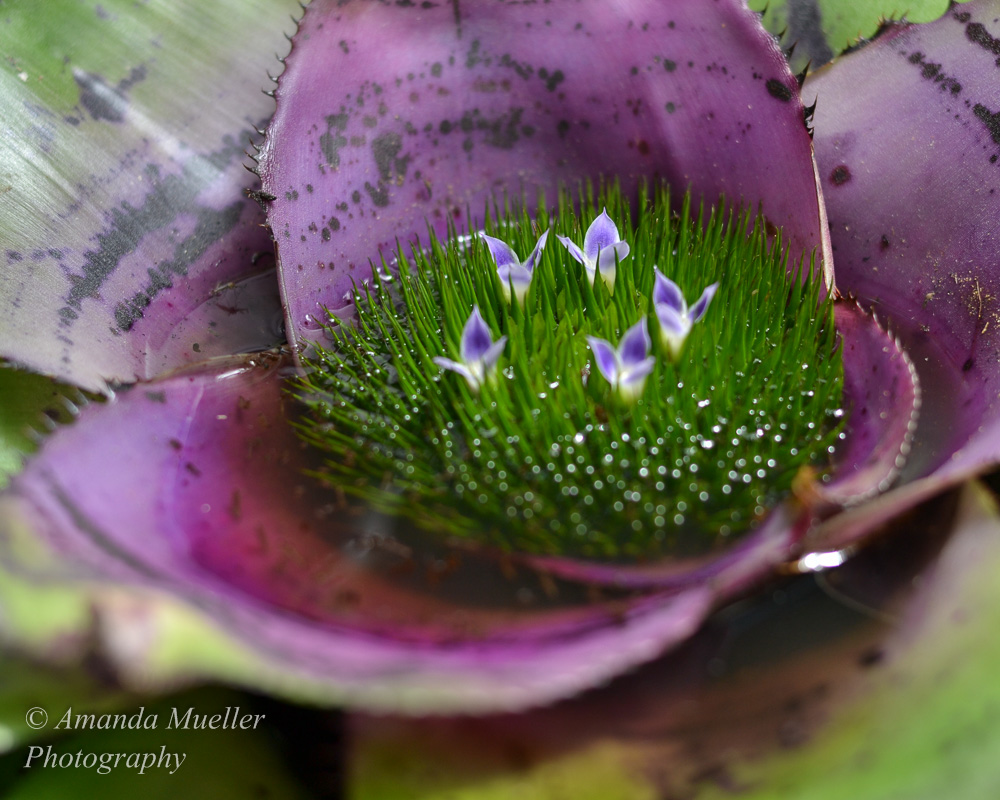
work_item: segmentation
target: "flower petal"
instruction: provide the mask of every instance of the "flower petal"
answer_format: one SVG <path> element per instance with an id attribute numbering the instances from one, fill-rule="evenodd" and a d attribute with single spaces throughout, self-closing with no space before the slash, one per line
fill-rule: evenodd
<path id="1" fill-rule="evenodd" d="M 482 360 L 493 344 L 492 334 L 482 316 L 478 306 L 475 306 L 463 329 L 460 349 L 462 361 L 467 365 Z"/>
<path id="2" fill-rule="evenodd" d="M 490 371 L 495 367 L 506 346 L 507 340 L 507 335 L 502 336 L 487 349 L 482 358 L 482 362 L 485 374 L 489 375 Z"/>
<path id="3" fill-rule="evenodd" d="M 0 73 L 4 126 L 0 154 L 6 202 L 0 221 L 0 302 L 6 311 L 0 324 L 0 356 L 93 390 L 185 364 L 195 344 L 210 350 L 205 324 L 218 315 L 249 329 L 255 347 L 259 341 L 253 318 L 267 320 L 267 347 L 281 340 L 273 320 L 278 304 L 275 283 L 255 285 L 263 307 L 222 297 L 216 290 L 262 271 L 253 265 L 256 255 L 272 251 L 261 209 L 244 194 L 255 182 L 244 168 L 245 148 L 271 114 L 274 102 L 260 93 L 295 4 L 289 0 L 225 0 L 210 4 L 185 1 L 162 6 L 111 0 L 99 14 L 85 4 L 69 4 L 46 16 L 29 7 L 5 9 L 4 54 L 16 66 Z M 244 346 L 235 339 L 219 343 L 221 349 Z M 237 310 L 230 315 L 215 308 L 218 303 Z"/>
<path id="4" fill-rule="evenodd" d="M 2 502 L 0 546 L 2 569 L 26 572 L 39 593 L 51 582 L 89 593 L 103 620 L 100 635 L 77 638 L 80 654 L 97 652 L 128 685 L 170 684 L 179 677 L 211 677 L 297 698 L 414 712 L 515 709 L 576 693 L 662 651 L 695 631 L 714 601 L 707 585 L 671 595 L 621 596 L 595 603 L 584 590 L 559 582 L 553 599 L 537 589 L 537 575 L 510 576 L 509 567 L 472 552 L 455 553 L 393 526 L 393 521 L 371 515 L 354 516 L 302 473 L 314 465 L 286 419 L 290 412 L 281 363 L 264 357 L 255 365 L 234 359 L 205 370 L 138 387 L 108 405 L 86 408 L 77 423 L 54 434 Z M 214 628 L 212 659 L 151 664 L 155 653 L 172 652 L 171 628 L 159 627 L 154 609 L 170 602 Z M 56 561 L 21 563 L 19 537 L 48 547 Z M 112 646 L 109 636 L 135 628 L 136 603 L 142 603 L 147 626 L 124 647 Z M 8 644 L 18 629 L 13 607 L 6 607 L 0 623 Z"/>
<path id="5" fill-rule="evenodd" d="M 644 316 L 640 321 L 628 329 L 623 336 L 618 348 L 622 365 L 626 369 L 632 368 L 643 362 L 647 357 L 651 343 L 647 328 L 647 321 Z"/>
<path id="6" fill-rule="evenodd" d="M 464 364 L 445 357 L 434 357 L 432 361 L 443 369 L 455 372 L 461 375 L 468 381 L 470 385 L 478 387 L 479 381 L 479 377 L 472 372 L 469 367 Z"/>
<path id="7" fill-rule="evenodd" d="M 775 41 L 742 2 L 664 3 L 643 0 L 497 4 L 348 3 L 320 0 L 309 5 L 277 91 L 278 107 L 261 158 L 264 191 L 278 198 L 269 204 L 269 223 L 277 240 L 289 335 L 294 345 L 317 335 L 301 323 L 325 307 L 335 310 L 349 306 L 351 284 L 398 241 L 409 244 L 425 234 L 428 222 L 442 235 L 450 222 L 466 225 L 466 209 L 482 209 L 496 190 L 534 202 L 540 188 L 553 195 L 558 185 L 615 175 L 628 195 L 653 174 L 712 203 L 722 194 L 732 203 L 762 208 L 797 253 L 825 248 L 809 140 L 795 82 Z"/>
<path id="8" fill-rule="evenodd" d="M 575 260 L 580 263 L 586 265 L 587 259 L 585 255 L 578 245 L 566 236 L 558 235 L 557 238 L 564 246 Z"/>
<path id="9" fill-rule="evenodd" d="M 661 332 L 670 337 L 679 338 L 683 342 L 690 330 L 690 323 L 686 318 L 681 316 L 674 308 L 666 304 L 656 304 L 654 309 L 661 327 Z"/>
<path id="10" fill-rule="evenodd" d="M 485 241 L 493 257 L 498 269 L 508 268 L 512 265 L 521 265 L 520 260 L 508 244 L 497 238 L 481 233 L 479 237 Z"/>
<path id="11" fill-rule="evenodd" d="M 653 296 L 653 301 L 655 306 L 665 305 L 676 312 L 675 316 L 685 313 L 688 308 L 682 292 L 675 282 L 664 275 L 659 269 L 655 267 L 655 280 Z"/>
<path id="12" fill-rule="evenodd" d="M 529 256 L 525 261 L 523 266 L 529 273 L 533 271 L 540 257 L 540 255 L 546 244 L 550 230 L 545 230 L 539 237 L 534 248 Z"/>
<path id="13" fill-rule="evenodd" d="M 621 240 L 617 226 L 611 219 L 605 209 L 590 225 L 585 235 L 583 251 L 589 260 L 596 263 L 600 253 L 611 248 Z"/>
<path id="14" fill-rule="evenodd" d="M 704 315 L 719 286 L 718 281 L 705 289 L 699 299 L 691 309 L 689 315 L 692 322 L 699 322 Z"/>
<path id="15" fill-rule="evenodd" d="M 601 251 L 597 261 L 597 270 L 608 284 L 610 288 L 613 287 L 617 269 L 617 264 L 629 255 L 630 249 L 628 243 L 624 242 L 619 242 L 614 245 Z"/>
<path id="16" fill-rule="evenodd" d="M 618 383 L 619 376 L 619 357 L 614 347 L 608 341 L 588 335 L 587 339 L 594 354 L 597 367 L 606 380 L 614 386 Z"/>

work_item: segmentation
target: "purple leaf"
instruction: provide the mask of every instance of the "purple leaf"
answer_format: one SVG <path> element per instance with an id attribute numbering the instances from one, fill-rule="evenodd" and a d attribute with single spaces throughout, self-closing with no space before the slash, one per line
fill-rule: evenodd
<path id="1" fill-rule="evenodd" d="M 347 311 L 353 282 L 365 276 L 382 251 L 389 258 L 396 242 L 417 241 L 430 222 L 440 236 L 449 221 L 466 226 L 465 209 L 480 209 L 496 190 L 533 201 L 539 188 L 554 193 L 558 185 L 615 175 L 630 194 L 642 179 L 654 174 L 693 190 L 696 201 L 715 202 L 721 193 L 733 204 L 760 205 L 796 251 L 826 250 L 810 150 L 795 82 L 777 45 L 743 3 L 559 2 L 531 5 L 338 3 L 328 0 L 309 5 L 277 92 L 278 107 L 260 162 L 265 191 L 277 198 L 269 206 L 269 222 L 277 240 L 289 335 L 297 348 L 318 334 L 303 323 L 326 308 Z"/>
<path id="2" fill-rule="evenodd" d="M 1000 461 L 1000 325 L 1000 274 L 995 237 L 1000 211 L 998 160 L 1000 156 L 1000 126 L 996 123 L 1000 100 L 993 46 L 1000 34 L 995 3 L 977 1 L 951 7 L 939 21 L 924 25 L 893 24 L 878 40 L 839 60 L 834 68 L 817 73 L 806 85 L 807 102 L 817 99 L 815 146 L 837 258 L 837 286 L 877 309 L 907 350 L 924 386 L 923 409 L 904 479 L 934 473 L 923 488 L 903 487 L 905 495 L 942 489 Z"/>

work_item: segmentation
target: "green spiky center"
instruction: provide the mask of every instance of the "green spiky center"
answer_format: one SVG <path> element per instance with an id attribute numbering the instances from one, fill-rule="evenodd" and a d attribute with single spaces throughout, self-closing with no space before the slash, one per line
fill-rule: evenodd
<path id="1" fill-rule="evenodd" d="M 790 490 L 794 476 L 805 466 L 825 471 L 841 431 L 842 367 L 831 310 L 812 267 L 800 264 L 790 275 L 780 236 L 768 238 L 761 219 L 705 211 L 693 220 L 688 199 L 673 213 L 667 189 L 641 190 L 634 215 L 617 187 L 573 197 L 563 191 L 552 214 L 541 197 L 535 217 L 509 205 L 487 211 L 484 229 L 526 258 L 541 231 L 549 229 L 582 244 L 589 223 L 606 207 L 632 251 L 618 266 L 613 294 L 601 279 L 594 282 L 552 235 L 538 263 L 524 304 L 506 301 L 490 251 L 477 236 L 432 237 L 427 248 L 397 253 L 392 267 L 382 262 L 369 285 L 355 292 L 356 320 L 329 328 L 332 345 L 319 348 L 297 390 L 308 411 L 300 434 L 325 454 L 319 478 L 382 511 L 401 516 L 430 532 L 526 552 L 621 560 L 700 553 L 746 533 Z M 587 335 L 616 343 L 641 317 L 647 317 L 656 364 L 639 399 L 625 403 L 596 369 Z M 703 320 L 695 324 L 677 360 L 660 341 L 653 305 L 654 265 L 679 285 L 690 304 L 715 280 L 721 285 Z M 459 358 L 462 329 L 476 304 L 496 338 L 509 337 L 494 380 L 475 390 L 457 373 L 440 369 L 433 357 Z"/>

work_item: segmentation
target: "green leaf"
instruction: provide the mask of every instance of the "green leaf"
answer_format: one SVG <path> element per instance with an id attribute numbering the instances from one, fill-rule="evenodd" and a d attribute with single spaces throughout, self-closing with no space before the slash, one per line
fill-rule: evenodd
<path id="1" fill-rule="evenodd" d="M 923 587 L 886 650 L 886 666 L 875 673 L 870 687 L 853 702 L 839 710 L 829 729 L 799 751 L 746 766 L 735 773 L 737 782 L 753 789 L 740 796 L 747 800 L 781 797 L 790 800 L 882 800 L 887 798 L 970 800 L 1000 796 L 1000 726 L 995 713 L 1000 706 L 1000 636 L 1000 583 L 995 579 L 1000 565 L 1000 523 L 994 498 L 978 485 L 965 488 L 955 532 L 938 562 L 921 579 Z M 710 790 L 700 800 L 720 800 L 728 794 Z"/>
<path id="2" fill-rule="evenodd" d="M 947 0 L 830 0 L 749 0 L 750 7 L 764 14 L 763 21 L 766 28 L 778 35 L 784 33 L 782 44 L 785 48 L 797 44 L 791 63 L 794 71 L 802 70 L 810 61 L 813 68 L 820 66 L 863 38 L 869 38 L 875 34 L 882 19 L 903 17 L 912 22 L 928 22 L 939 18 L 950 7 Z"/>
<path id="3" fill-rule="evenodd" d="M 29 433 L 31 429 L 40 427 L 46 412 L 67 413 L 60 400 L 73 392 L 47 378 L 0 366 L 0 490 L 6 486 L 11 476 L 20 470 L 23 456 L 33 452 L 35 445 Z"/>

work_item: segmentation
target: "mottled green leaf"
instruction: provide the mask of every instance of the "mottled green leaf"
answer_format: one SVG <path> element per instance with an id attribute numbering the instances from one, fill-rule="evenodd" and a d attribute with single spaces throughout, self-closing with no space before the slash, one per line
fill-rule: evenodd
<path id="1" fill-rule="evenodd" d="M 66 414 L 66 408 L 63 403 L 67 390 L 52 380 L 22 371 L 0 366 L 0 490 L 6 486 L 11 475 L 19 471 L 24 456 L 33 451 L 35 444 L 30 434 L 30 430 L 42 428 L 44 414 Z"/>
<path id="2" fill-rule="evenodd" d="M 767 28 L 776 34 L 784 33 L 782 44 L 786 47 L 796 44 L 792 62 L 793 69 L 800 70 L 808 63 L 814 68 L 822 65 L 862 38 L 872 37 L 883 18 L 898 18 L 902 16 L 913 22 L 926 22 L 939 18 L 949 6 L 948 0 L 749 0 L 750 7 L 764 12 L 763 22 Z"/>
<path id="3" fill-rule="evenodd" d="M 274 103 L 260 91 L 270 85 L 266 70 L 281 71 L 274 52 L 288 49 L 282 33 L 295 29 L 289 13 L 299 9 L 292 0 L 165 1 L 6 0 L 0 3 L 0 96 L 5 124 L 0 142 L 0 191 L 5 209 L 0 221 L 0 344 L 0 356 L 96 391 L 107 381 L 133 381 L 208 354 L 269 345 L 280 338 L 276 280 L 241 285 L 239 296 L 226 295 L 228 286 L 272 266 L 254 255 L 272 250 L 260 209 L 243 194 L 256 180 L 243 168 L 254 130 L 266 124 Z"/>

